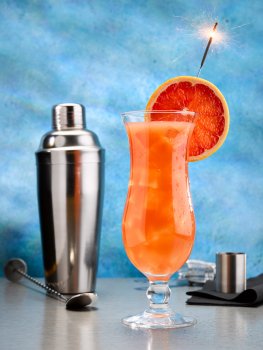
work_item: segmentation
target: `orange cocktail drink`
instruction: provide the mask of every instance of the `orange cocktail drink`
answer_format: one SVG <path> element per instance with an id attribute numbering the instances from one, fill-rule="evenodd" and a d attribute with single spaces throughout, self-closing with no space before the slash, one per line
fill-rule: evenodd
<path id="1" fill-rule="evenodd" d="M 187 148 L 189 136 L 192 132 L 194 126 L 193 121 L 188 115 L 178 113 L 163 121 L 151 121 L 146 119 L 142 122 L 135 120 L 131 122 L 127 120 L 125 124 L 129 139 L 131 160 L 131 168 L 127 199 L 123 219 L 123 239 L 126 252 L 132 263 L 151 280 L 166 280 L 184 264 L 190 253 L 194 242 L 195 228 L 194 214 L 192 208 L 189 189 L 187 158 Z"/>
<path id="2" fill-rule="evenodd" d="M 131 327 L 150 328 L 173 328 L 189 326 L 195 323 L 194 318 L 182 316 L 172 311 L 168 305 L 170 294 L 168 283 L 170 276 L 184 264 L 190 254 L 193 245 L 195 232 L 195 223 L 189 188 L 188 173 L 188 146 L 190 137 L 194 128 L 195 113 L 185 110 L 180 111 L 142 111 L 123 113 L 123 119 L 128 136 L 130 148 L 130 178 L 122 225 L 124 246 L 127 254 L 132 263 L 148 278 L 150 284 L 146 294 L 150 302 L 149 308 L 142 313 L 122 320 L 124 324 Z"/>

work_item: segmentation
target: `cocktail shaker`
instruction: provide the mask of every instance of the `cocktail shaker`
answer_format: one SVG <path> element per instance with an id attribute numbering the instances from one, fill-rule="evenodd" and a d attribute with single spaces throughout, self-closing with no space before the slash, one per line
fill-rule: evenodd
<path id="1" fill-rule="evenodd" d="M 39 148 L 36 153 L 37 169 L 37 182 L 39 213 L 46 284 L 63 294 L 75 294 L 95 291 L 102 211 L 104 174 L 104 151 L 100 145 L 98 138 L 93 132 L 85 129 L 85 111 L 83 106 L 79 104 L 60 104 L 53 107 L 53 130 L 47 133 L 42 137 Z"/>

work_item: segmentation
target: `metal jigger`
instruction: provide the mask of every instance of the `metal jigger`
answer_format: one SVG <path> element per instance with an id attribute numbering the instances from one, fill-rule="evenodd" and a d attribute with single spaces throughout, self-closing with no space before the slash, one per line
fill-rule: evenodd
<path id="1" fill-rule="evenodd" d="M 240 293 L 246 289 L 246 254 L 244 253 L 224 252 L 226 253 L 216 253 L 216 291 L 223 293 Z"/>

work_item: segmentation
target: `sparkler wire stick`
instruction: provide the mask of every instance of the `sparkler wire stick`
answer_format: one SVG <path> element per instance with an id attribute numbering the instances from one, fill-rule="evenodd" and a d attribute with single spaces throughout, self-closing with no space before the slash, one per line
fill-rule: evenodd
<path id="1" fill-rule="evenodd" d="M 213 32 L 215 32 L 218 25 L 218 23 L 217 21 L 214 25 L 214 26 L 212 30 L 211 35 L 210 37 L 207 45 L 203 56 L 202 59 L 200 67 L 197 74 L 197 77 L 199 77 L 200 73 L 205 61 L 210 47 L 213 39 Z"/>

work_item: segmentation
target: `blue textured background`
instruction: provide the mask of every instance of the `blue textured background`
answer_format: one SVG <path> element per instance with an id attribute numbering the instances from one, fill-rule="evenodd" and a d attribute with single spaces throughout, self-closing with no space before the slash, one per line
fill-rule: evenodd
<path id="1" fill-rule="evenodd" d="M 121 218 L 126 194 L 129 166 L 127 138 L 118 113 L 123 111 L 143 109 L 150 95 L 159 84 L 175 75 L 195 75 L 207 41 L 197 39 L 194 33 L 194 26 L 206 19 L 211 25 L 217 16 L 220 28 L 227 30 L 232 38 L 228 46 L 222 45 L 209 54 L 202 76 L 217 85 L 224 94 L 228 102 L 232 118 L 230 132 L 225 144 L 215 155 L 201 162 L 190 164 L 191 187 L 197 223 L 197 235 L 192 257 L 213 261 L 216 250 L 246 251 L 248 255 L 248 274 L 252 276 L 263 271 L 263 240 L 262 233 L 263 191 L 262 164 L 263 134 L 262 109 L 263 44 L 262 1 L 197 1 L 191 0 L 153 1 L 18 1 L 0 1 L 0 61 L 1 65 L 0 82 L 1 120 L 0 155 L 0 260 L 1 266 L 7 258 L 18 256 L 26 260 L 31 274 L 39 276 L 43 273 L 37 208 L 34 152 L 37 148 L 42 134 L 49 130 L 51 124 L 50 109 L 53 104 L 67 102 L 82 102 L 87 108 L 87 126 L 97 133 L 107 153 L 105 199 L 99 271 L 99 276 L 133 276 L 138 274 L 126 257 L 121 240 Z"/>

